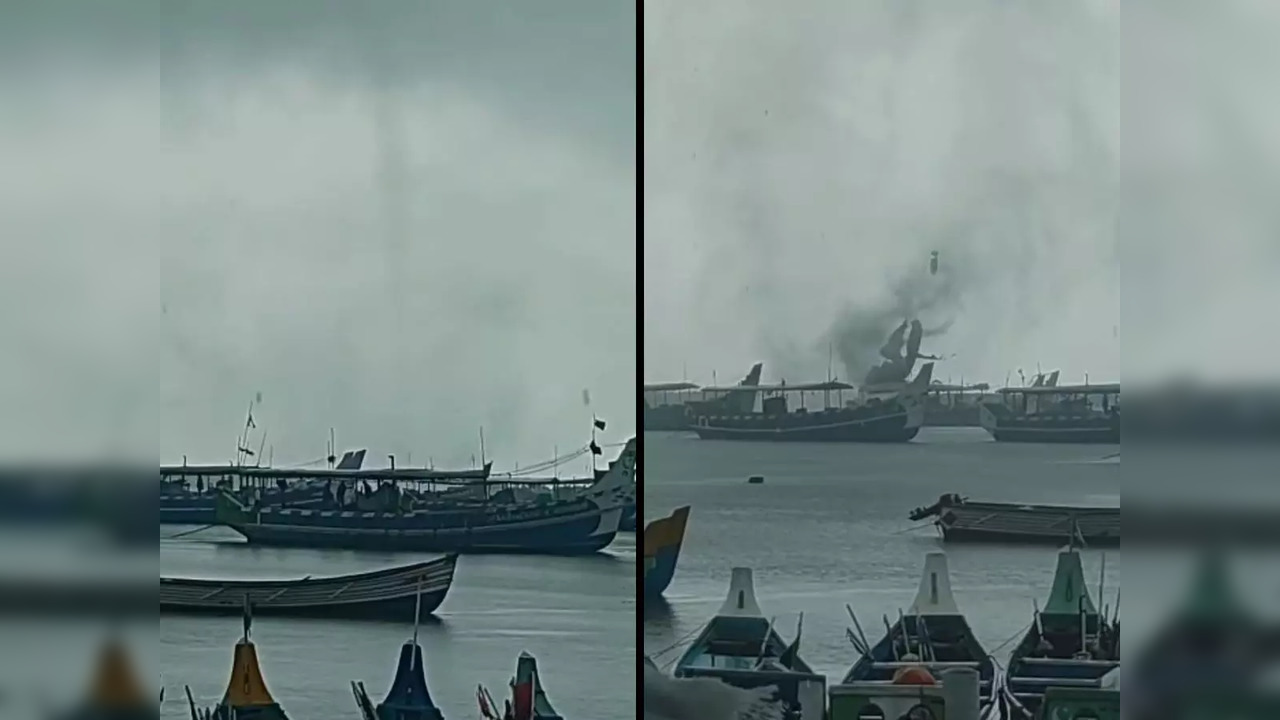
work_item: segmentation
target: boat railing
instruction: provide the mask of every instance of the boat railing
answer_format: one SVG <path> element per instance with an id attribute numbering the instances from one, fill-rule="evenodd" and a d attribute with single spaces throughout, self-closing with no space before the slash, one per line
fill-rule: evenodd
<path id="1" fill-rule="evenodd" d="M 924 666 L 933 669 L 972 668 L 977 669 L 983 664 L 979 661 L 886 661 L 884 662 L 873 662 L 873 666 L 877 668 L 888 668 L 893 669 Z"/>
<path id="2" fill-rule="evenodd" d="M 1010 682 L 1020 685 L 1036 685 L 1058 687 L 1076 687 L 1095 688 L 1100 687 L 1100 678 L 1076 678 L 1057 676 L 1025 676 L 1020 675 L 1010 678 Z"/>

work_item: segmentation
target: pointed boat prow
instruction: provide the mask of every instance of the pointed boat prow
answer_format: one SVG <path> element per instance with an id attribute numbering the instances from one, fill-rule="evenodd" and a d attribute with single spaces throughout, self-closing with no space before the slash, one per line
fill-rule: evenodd
<path id="1" fill-rule="evenodd" d="M 88 696 L 77 711 L 63 717 L 70 720 L 106 717 L 130 720 L 156 717 L 159 709 L 149 694 L 144 694 L 133 664 L 122 642 L 116 638 L 111 638 L 104 647 L 94 671 Z"/>
<path id="2" fill-rule="evenodd" d="M 959 615 L 960 613 L 953 594 L 949 574 L 947 555 L 941 552 L 932 552 L 927 555 L 918 591 L 909 611 L 910 615 Z"/>
<path id="3" fill-rule="evenodd" d="M 1080 553 L 1073 547 L 1066 547 L 1058 553 L 1057 564 L 1050 596 L 1043 611 L 1044 615 L 1067 615 L 1074 616 L 1083 613 L 1087 615 L 1096 615 L 1097 611 L 1089 593 L 1084 576 Z"/>
<path id="4" fill-rule="evenodd" d="M 764 617 L 757 601 L 754 590 L 753 573 L 750 568 L 740 567 L 734 567 L 732 572 L 729 591 L 725 601 L 717 614 L 722 617 Z"/>

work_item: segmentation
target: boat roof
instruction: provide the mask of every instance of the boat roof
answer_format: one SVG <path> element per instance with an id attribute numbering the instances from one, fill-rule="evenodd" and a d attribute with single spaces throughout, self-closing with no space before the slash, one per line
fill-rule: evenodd
<path id="1" fill-rule="evenodd" d="M 483 468 L 464 470 L 440 470 L 424 468 L 389 468 L 352 470 L 293 468 L 242 468 L 239 472 L 246 477 L 281 479 L 315 479 L 431 481 L 485 479 L 489 478 L 492 462 L 488 462 Z"/>
<path id="2" fill-rule="evenodd" d="M 687 382 L 676 382 L 672 383 L 667 383 L 647 384 L 642 386 L 642 392 L 668 392 L 694 390 L 699 389 L 699 385 Z"/>
<path id="3" fill-rule="evenodd" d="M 815 383 L 742 386 L 740 385 L 712 387 L 704 387 L 703 392 L 759 391 L 764 392 L 803 392 L 841 390 L 852 390 L 856 387 L 841 381 L 832 380 Z"/>
<path id="4" fill-rule="evenodd" d="M 1115 394 L 1120 393 L 1120 383 L 1113 383 L 1045 386 L 1008 387 L 999 389 L 999 392 L 1007 394 L 1052 395 L 1087 394 Z"/>
<path id="5" fill-rule="evenodd" d="M 732 573 L 728 594 L 716 617 L 732 617 L 763 618 L 763 614 L 759 606 L 754 593 L 753 573 L 750 568 L 742 567 L 734 567 Z"/>
<path id="6" fill-rule="evenodd" d="M 1045 615 L 1079 615 L 1082 609 L 1086 615 L 1096 615 L 1097 611 L 1085 582 L 1080 553 L 1075 548 L 1066 548 L 1058 553 L 1057 562 L 1053 584 L 1049 598 L 1042 612 Z"/>
<path id="7" fill-rule="evenodd" d="M 942 552 L 931 552 L 926 555 L 924 568 L 917 593 L 908 613 L 912 615 L 960 615 L 952 591 L 946 554 Z"/>

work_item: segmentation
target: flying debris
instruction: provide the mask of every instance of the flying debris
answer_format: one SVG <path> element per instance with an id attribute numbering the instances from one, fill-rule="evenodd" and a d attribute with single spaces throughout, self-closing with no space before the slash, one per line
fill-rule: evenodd
<path id="1" fill-rule="evenodd" d="M 936 275 L 938 271 L 939 261 L 939 252 L 935 250 L 931 252 L 930 261 L 930 275 Z"/>

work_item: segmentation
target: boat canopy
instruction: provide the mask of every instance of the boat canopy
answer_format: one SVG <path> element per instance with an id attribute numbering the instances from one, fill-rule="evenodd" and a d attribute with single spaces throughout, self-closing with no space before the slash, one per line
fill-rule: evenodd
<path id="1" fill-rule="evenodd" d="M 911 615 L 960 615 L 952 591 L 946 554 L 942 552 L 931 552 L 926 555 L 925 564 L 918 591 L 909 611 Z"/>
<path id="2" fill-rule="evenodd" d="M 1002 388 L 997 392 L 1008 394 L 1046 395 L 1114 394 L 1120 394 L 1120 383 L 1108 383 L 1077 385 L 1010 387 Z"/>
<path id="3" fill-rule="evenodd" d="M 725 393 L 739 391 L 762 392 L 812 392 L 850 390 L 854 390 L 855 386 L 839 381 L 826 381 L 817 383 L 797 384 L 761 385 L 745 386 L 737 385 L 733 386 L 705 387 L 702 391 L 710 393 Z"/>
<path id="4" fill-rule="evenodd" d="M 669 383 L 647 384 L 642 386 L 642 392 L 647 393 L 675 392 L 697 390 L 700 386 L 693 383 L 685 382 L 676 382 L 674 383 Z"/>
<path id="5" fill-rule="evenodd" d="M 411 640 L 402 645 L 399 661 L 393 683 L 385 699 L 377 708 L 378 717 L 397 718 L 431 718 L 435 720 L 442 720 L 442 715 L 430 696 L 425 677 L 421 646 Z"/>
<path id="6" fill-rule="evenodd" d="M 758 604 L 754 592 L 752 569 L 743 567 L 735 567 L 732 571 L 731 581 L 728 594 L 716 617 L 763 618 L 763 614 Z"/>
<path id="7" fill-rule="evenodd" d="M 223 706 L 231 708 L 268 707 L 277 705 L 266 686 L 261 671 L 254 644 L 246 639 L 236 644 L 232 673 L 222 702 Z"/>
<path id="8" fill-rule="evenodd" d="M 1097 615 L 1097 610 L 1090 596 L 1085 582 L 1080 553 L 1072 547 L 1059 552 L 1051 594 L 1043 610 L 1043 615 L 1078 615 L 1083 611 L 1087 615 Z"/>

